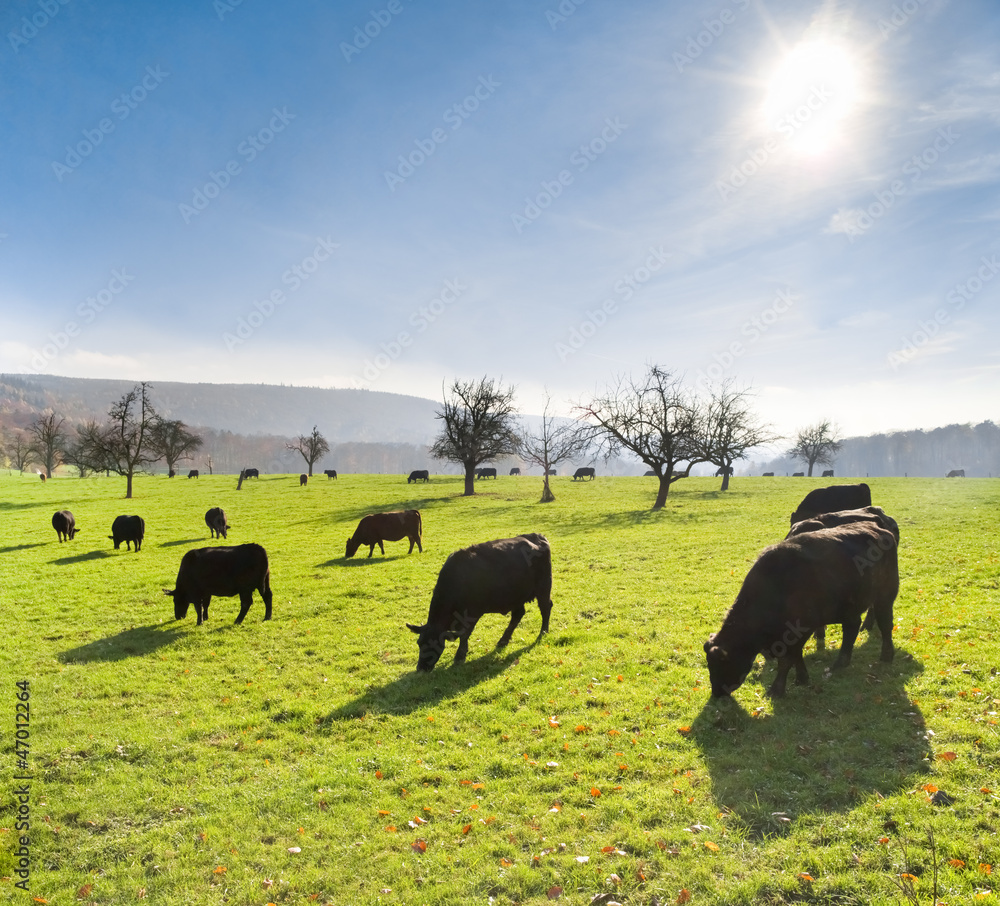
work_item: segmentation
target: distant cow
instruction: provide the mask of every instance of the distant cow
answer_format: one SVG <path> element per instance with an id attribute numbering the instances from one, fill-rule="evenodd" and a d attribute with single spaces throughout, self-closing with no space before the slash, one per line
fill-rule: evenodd
<path id="1" fill-rule="evenodd" d="M 206 512 L 205 519 L 206 524 L 210 529 L 212 538 L 218 537 L 227 538 L 227 533 L 229 526 L 223 509 L 219 507 L 213 507 Z"/>
<path id="2" fill-rule="evenodd" d="M 441 568 L 432 596 L 427 622 L 423 626 L 405 625 L 418 636 L 419 657 L 416 670 L 431 671 L 443 652 L 446 641 L 460 639 L 454 663 L 464 662 L 467 654 L 469 638 L 479 619 L 486 613 L 510 614 L 510 622 L 497 644 L 497 649 L 506 646 L 524 615 L 526 602 L 537 600 L 542 618 L 541 634 L 547 632 L 552 605 L 551 594 L 552 579 L 551 554 L 547 539 L 541 534 L 534 533 L 476 544 L 452 553 Z"/>
<path id="3" fill-rule="evenodd" d="M 168 478 L 172 478 L 176 476 L 176 471 L 173 469 L 169 469 L 168 472 Z"/>
<path id="4" fill-rule="evenodd" d="M 254 478 L 259 479 L 259 469 L 257 468 L 248 467 L 243 470 L 243 475 L 245 479 Z"/>
<path id="5" fill-rule="evenodd" d="M 801 472 L 796 472 L 792 473 L 792 477 L 804 477 L 806 473 L 799 471 Z"/>
<path id="6" fill-rule="evenodd" d="M 557 475 L 557 470 L 555 469 L 550 469 L 546 471 L 546 475 L 553 476 Z"/>
<path id="7" fill-rule="evenodd" d="M 644 477 L 646 477 L 655 476 L 656 474 L 654 470 L 646 470 L 648 471 L 644 472 Z"/>
<path id="8" fill-rule="evenodd" d="M 519 467 L 511 467 L 509 474 L 511 476 L 520 475 L 521 471 Z"/>
<path id="9" fill-rule="evenodd" d="M 175 618 L 179 620 L 186 616 L 189 605 L 194 604 L 199 626 L 208 616 L 208 607 L 212 596 L 229 597 L 239 594 L 241 607 L 235 623 L 240 625 L 252 605 L 254 589 L 260 593 L 265 605 L 264 620 L 270 620 L 272 613 L 272 594 L 269 583 L 269 565 L 265 549 L 258 544 L 250 543 L 237 546 L 194 549 L 187 552 L 182 558 L 174 590 L 162 590 L 174 600 Z"/>
<path id="10" fill-rule="evenodd" d="M 965 473 L 964 469 L 957 469 L 949 471 L 946 475 L 946 478 L 950 478 L 965 477 Z"/>
<path id="11" fill-rule="evenodd" d="M 573 480 L 581 480 L 585 478 L 588 478 L 592 480 L 596 477 L 596 471 L 594 467 L 579 467 L 574 473 Z"/>
<path id="12" fill-rule="evenodd" d="M 345 557 L 352 558 L 361 545 L 370 545 L 368 558 L 372 557 L 375 545 L 379 546 L 381 553 L 385 554 L 383 541 L 397 541 L 407 538 L 410 543 L 408 554 L 412 552 L 415 543 L 422 554 L 421 536 L 422 532 L 422 520 L 419 510 L 408 510 L 365 515 L 360 521 L 352 537 L 347 540 Z"/>
<path id="13" fill-rule="evenodd" d="M 766 472 L 762 473 L 762 477 L 774 477 L 775 473 L 773 471 L 769 472 Z"/>
<path id="14" fill-rule="evenodd" d="M 41 481 L 44 482 L 46 481 L 46 474 L 42 472 L 38 471 L 37 473 Z"/>
<path id="15" fill-rule="evenodd" d="M 71 511 L 63 510 L 53 514 L 52 519 L 52 526 L 57 532 L 60 543 L 64 541 L 73 540 L 78 530 L 75 526 L 75 519 Z"/>
<path id="16" fill-rule="evenodd" d="M 791 525 L 819 514 L 866 507 L 872 504 L 870 488 L 867 484 L 862 483 L 855 485 L 839 485 L 816 489 L 808 493 L 790 517 Z"/>
<path id="17" fill-rule="evenodd" d="M 802 657 L 802 647 L 815 630 L 832 623 L 841 623 L 844 639 L 833 669 L 849 666 L 862 615 L 871 608 L 882 637 L 881 661 L 890 662 L 895 654 L 892 641 L 893 605 L 899 585 L 896 541 L 891 532 L 867 521 L 802 533 L 765 549 L 751 568 L 719 631 L 704 643 L 713 697 L 729 695 L 743 683 L 759 653 L 778 660 L 778 673 L 767 694 L 773 697 L 784 695 L 788 671 L 795 666 L 797 685 L 808 684 L 808 675 Z"/>
<path id="18" fill-rule="evenodd" d="M 407 481 L 409 483 L 417 482 L 421 480 L 425 482 L 429 481 L 429 470 L 413 470 L 409 475 Z"/>
<path id="19" fill-rule="evenodd" d="M 328 479 L 338 479 L 337 471 L 334 469 L 325 469 L 324 472 Z"/>
<path id="20" fill-rule="evenodd" d="M 826 478 L 834 478 L 834 470 L 823 470 L 821 477 Z"/>
<path id="21" fill-rule="evenodd" d="M 476 479 L 497 478 L 497 471 L 495 467 L 484 467 L 482 468 L 476 469 Z"/>
<path id="22" fill-rule="evenodd" d="M 715 472 L 715 477 L 722 477 L 727 475 L 730 477 L 732 477 L 734 473 L 734 468 L 730 466 L 731 467 L 721 467 Z"/>
<path id="23" fill-rule="evenodd" d="M 302 473 L 299 477 L 300 486 L 305 486 L 308 481 L 308 476 L 306 473 Z"/>
<path id="24" fill-rule="evenodd" d="M 113 542 L 114 549 L 119 549 L 122 542 L 126 542 L 127 550 L 131 550 L 131 546 L 134 542 L 136 552 L 140 550 L 144 535 L 145 524 L 143 518 L 137 515 L 120 515 L 113 520 L 112 533 L 109 537 Z"/>
<path id="25" fill-rule="evenodd" d="M 193 469 L 188 472 L 187 478 L 199 478 L 199 470 Z"/>

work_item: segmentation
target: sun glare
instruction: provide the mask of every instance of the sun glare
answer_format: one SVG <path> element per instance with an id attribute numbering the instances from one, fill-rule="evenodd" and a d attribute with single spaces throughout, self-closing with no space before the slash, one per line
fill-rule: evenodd
<path id="1" fill-rule="evenodd" d="M 824 40 L 809 40 L 794 47 L 778 65 L 769 78 L 761 111 L 766 129 L 775 131 L 788 140 L 791 149 L 804 154 L 822 154 L 843 141 L 847 117 L 857 108 L 861 93 L 861 68 L 855 56 L 843 45 Z"/>

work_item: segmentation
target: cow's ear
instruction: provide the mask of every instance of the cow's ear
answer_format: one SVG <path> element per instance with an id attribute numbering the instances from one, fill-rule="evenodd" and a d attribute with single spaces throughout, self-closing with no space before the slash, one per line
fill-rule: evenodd
<path id="1" fill-rule="evenodd" d="M 407 628 L 416 634 L 420 634 L 424 630 L 425 626 L 416 626 L 412 624 L 406 623 Z"/>
<path id="2" fill-rule="evenodd" d="M 165 596 L 172 596 L 175 594 L 175 590 L 171 590 L 163 589 L 162 590 Z"/>

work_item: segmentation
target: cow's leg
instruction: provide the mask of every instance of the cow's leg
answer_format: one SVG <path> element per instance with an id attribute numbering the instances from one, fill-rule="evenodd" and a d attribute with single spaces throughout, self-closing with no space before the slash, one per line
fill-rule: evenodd
<path id="1" fill-rule="evenodd" d="M 515 630 L 525 613 L 525 609 L 524 604 L 519 604 L 512 608 L 510 621 L 507 628 L 496 645 L 498 649 L 506 646 L 510 641 Z"/>
<path id="2" fill-rule="evenodd" d="M 540 634 L 549 632 L 549 620 L 552 608 L 552 602 L 550 597 L 545 598 L 539 597 L 538 604 L 541 613 L 542 621 L 542 625 L 540 630 Z"/>
<path id="3" fill-rule="evenodd" d="M 824 626 L 820 626 L 815 629 L 813 634 L 815 638 L 817 650 L 825 650 L 825 624 Z"/>
<path id="4" fill-rule="evenodd" d="M 201 625 L 208 618 L 208 604 L 210 600 L 210 595 L 194 600 L 194 604 L 197 617 L 197 625 Z"/>
<path id="5" fill-rule="evenodd" d="M 887 604 L 880 602 L 871 609 L 866 620 L 870 620 L 874 614 L 874 620 L 878 625 L 882 639 L 882 644 L 880 660 L 887 663 L 892 661 L 894 657 L 894 647 L 892 639 L 893 619 L 893 610 L 891 599 Z"/>
<path id="6" fill-rule="evenodd" d="M 272 613 L 272 606 L 273 596 L 271 588 L 267 587 L 260 590 L 265 606 L 265 614 L 263 619 L 266 621 L 271 619 Z"/>
<path id="7" fill-rule="evenodd" d="M 248 589 L 240 592 L 241 609 L 235 621 L 236 624 L 241 624 L 248 612 L 252 604 L 252 589 Z"/>
<path id="8" fill-rule="evenodd" d="M 375 545 L 373 542 L 370 546 L 370 551 L 368 557 L 370 559 L 373 555 Z"/>
<path id="9" fill-rule="evenodd" d="M 853 647 L 860 629 L 861 623 L 860 616 L 847 620 L 842 623 L 843 637 L 841 647 L 838 656 L 833 665 L 832 669 L 836 670 L 846 668 L 851 662 Z"/>
<path id="10" fill-rule="evenodd" d="M 382 540 L 380 539 L 379 538 L 378 544 L 380 551 L 383 556 L 385 555 L 384 545 Z"/>

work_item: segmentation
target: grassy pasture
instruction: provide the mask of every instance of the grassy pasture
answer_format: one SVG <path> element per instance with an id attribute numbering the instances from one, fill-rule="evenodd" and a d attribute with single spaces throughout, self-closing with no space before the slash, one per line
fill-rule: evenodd
<path id="1" fill-rule="evenodd" d="M 773 703 L 762 696 L 774 673 L 762 660 L 731 702 L 710 702 L 702 642 L 717 627 L 759 550 L 784 536 L 790 512 L 815 481 L 738 478 L 724 495 L 713 478 L 676 484 L 663 511 L 652 514 L 653 478 L 554 479 L 555 503 L 539 505 L 540 477 L 479 482 L 477 498 L 463 499 L 458 476 L 410 486 L 399 476 L 321 476 L 299 489 L 297 476 L 265 476 L 236 490 L 235 477 L 139 477 L 129 502 L 121 480 L 0 476 L 0 599 L 6 631 L 0 638 L 4 739 L 13 739 L 16 680 L 30 681 L 31 891 L 13 888 L 17 844 L 13 745 L 0 760 L 0 899 L 57 904 L 351 904 L 588 903 L 601 892 L 624 904 L 706 904 L 883 904 L 931 899 L 934 871 L 942 903 L 997 902 L 993 870 L 1000 874 L 999 648 L 995 628 L 1000 596 L 1000 481 L 871 479 L 873 498 L 901 523 L 901 591 L 896 606 L 896 661 L 880 664 L 878 639 L 861 635 L 850 670 L 829 678 L 840 632 L 829 632 L 831 649 L 806 654 L 812 683 Z M 415 675 L 416 641 L 403 622 L 423 623 L 436 575 L 448 553 L 470 542 L 541 530 L 553 544 L 553 630 L 541 640 L 533 604 L 506 652 L 493 651 L 507 618 L 485 617 L 472 635 L 468 664 L 452 669 L 453 642 L 431 675 Z M 264 624 L 260 599 L 236 628 L 237 599 L 214 599 L 207 624 L 175 620 L 166 597 L 188 548 L 247 541 L 263 543 L 271 559 L 274 619 Z M 406 542 L 388 544 L 386 557 L 343 559 L 345 540 L 365 512 L 406 507 L 423 511 L 425 553 L 406 556 Z M 141 552 L 114 551 L 106 535 L 121 512 L 143 515 L 148 532 Z M 232 526 L 228 542 L 210 541 L 203 513 L 224 506 Z M 49 519 L 62 507 L 74 511 L 80 534 L 60 545 Z M 932 804 L 935 787 L 951 796 L 951 804 Z"/>

